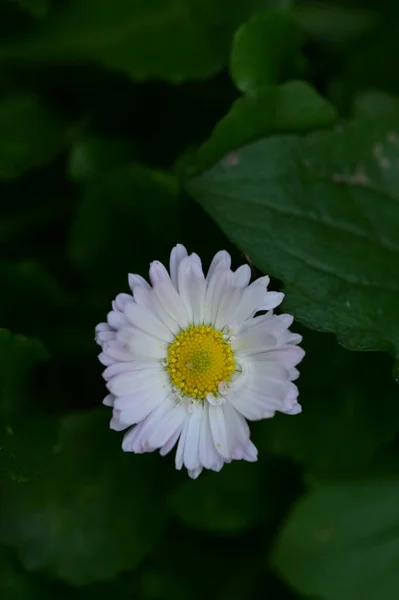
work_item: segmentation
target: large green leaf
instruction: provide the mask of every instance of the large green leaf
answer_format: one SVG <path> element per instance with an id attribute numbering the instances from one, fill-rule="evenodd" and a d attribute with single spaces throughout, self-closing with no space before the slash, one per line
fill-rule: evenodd
<path id="1" fill-rule="evenodd" d="M 399 117 L 386 120 L 359 118 L 332 131 L 314 133 L 305 137 L 283 136 L 259 141 L 239 151 L 232 162 L 228 157 L 202 176 L 189 182 L 187 187 L 237 245 L 262 270 L 282 279 L 287 291 L 285 307 L 304 323 L 316 329 L 334 332 L 345 347 L 358 350 L 383 349 L 397 355 L 399 351 L 399 315 L 398 311 L 399 273 L 398 267 L 399 247 Z"/>
<path id="2" fill-rule="evenodd" d="M 373 480 L 361 483 L 334 484 L 317 487 L 302 499 L 294 508 L 277 540 L 274 552 L 273 561 L 280 574 L 303 595 L 328 600 L 373 600 L 380 598 L 387 600 L 396 600 L 399 594 L 399 573 L 397 566 L 399 559 L 399 517 L 397 508 L 399 500 L 399 478 Z"/>
<path id="3" fill-rule="evenodd" d="M 62 148 L 64 141 L 65 130 L 64 125 L 57 115 L 35 95 L 22 94 L 8 96 L 0 100 L 0 179 L 13 179 L 30 169 L 44 165 L 53 159 Z"/>
<path id="4" fill-rule="evenodd" d="M 317 94 L 311 86 L 301 81 L 292 81 L 280 86 L 263 85 L 247 93 L 233 104 L 230 110 L 216 126 L 211 136 L 200 148 L 196 157 L 196 169 L 203 169 L 210 166 L 229 152 L 236 150 L 242 146 L 262 137 L 275 133 L 294 132 L 304 132 L 328 126 L 334 123 L 337 117 L 334 107 L 326 100 Z M 231 158 L 234 163 L 234 154 Z"/>
<path id="5" fill-rule="evenodd" d="M 268 0 L 162 0 L 69 0 L 52 9 L 31 33 L 0 48 L 0 59 L 80 60 L 100 62 L 107 67 L 125 71 L 134 78 L 162 78 L 178 81 L 190 78 L 205 77 L 223 67 L 227 62 L 232 35 L 235 29 L 255 11 L 267 7 Z"/>
<path id="6" fill-rule="evenodd" d="M 10 478 L 16 481 L 26 481 L 42 469 L 47 458 L 57 441 L 58 427 L 57 421 L 49 416 L 42 415 L 37 406 L 34 388 L 31 381 L 31 375 L 37 365 L 47 359 L 47 354 L 41 343 L 35 340 L 31 340 L 20 335 L 13 335 L 9 331 L 2 329 L 0 334 L 0 479 Z"/>
<path id="7" fill-rule="evenodd" d="M 105 410 L 82 412 L 64 419 L 58 454 L 51 458 L 41 476 L 26 486 L 9 485 L 2 491 L 0 516 L 0 540 L 16 549 L 27 570 L 45 570 L 60 579 L 78 585 L 111 578 L 119 572 L 135 568 L 158 542 L 163 523 L 162 508 L 155 484 L 159 477 L 151 468 L 151 458 L 124 454 L 120 449 L 120 440 L 109 431 L 107 424 L 109 416 Z"/>
<path id="8" fill-rule="evenodd" d="M 291 77 L 295 77 L 303 71 L 304 60 L 301 54 L 301 34 L 293 18 L 287 13 L 268 10 L 253 17 L 246 23 L 239 28 L 235 35 L 231 53 L 230 70 L 232 78 L 239 89 L 244 92 L 255 90 L 260 86 L 266 84 L 274 84 Z"/>

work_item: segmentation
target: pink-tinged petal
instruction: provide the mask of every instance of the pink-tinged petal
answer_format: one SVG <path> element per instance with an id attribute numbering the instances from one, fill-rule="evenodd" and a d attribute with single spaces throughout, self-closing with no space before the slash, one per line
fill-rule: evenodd
<path id="1" fill-rule="evenodd" d="M 127 428 L 129 426 L 124 423 L 121 423 L 120 418 L 121 413 L 117 410 L 114 407 L 113 411 L 112 416 L 110 423 L 110 429 L 114 430 L 115 431 L 121 431 Z"/>
<path id="2" fill-rule="evenodd" d="M 108 342 L 104 343 L 103 348 L 103 352 L 111 359 L 115 362 L 118 361 L 131 361 L 134 357 L 128 348 L 122 343 L 115 340 L 115 341 Z"/>
<path id="3" fill-rule="evenodd" d="M 150 289 L 150 286 L 148 282 L 141 276 L 136 274 L 128 274 L 128 280 L 129 286 L 133 293 L 133 297 L 135 294 L 135 289 L 138 287 L 142 286 L 145 288 Z"/>
<path id="4" fill-rule="evenodd" d="M 109 331 L 101 331 L 97 333 L 96 334 L 96 339 L 95 337 L 96 343 L 100 345 L 106 342 L 107 342 L 111 341 L 115 339 L 115 332 L 116 331 L 113 330 Z"/>
<path id="5" fill-rule="evenodd" d="M 119 311 L 110 311 L 107 316 L 107 320 L 110 327 L 116 330 L 127 325 L 127 321 L 124 315 L 124 314 Z M 128 305 L 133 305 L 133 303 L 128 303 Z"/>
<path id="6" fill-rule="evenodd" d="M 149 273 L 150 280 L 153 286 L 155 286 L 166 282 L 169 283 L 171 282 L 169 273 L 163 264 L 159 261 L 153 261 L 150 266 Z"/>
<path id="7" fill-rule="evenodd" d="M 110 366 L 115 363 L 115 360 L 111 358 L 103 352 L 101 352 L 98 356 L 98 358 L 101 364 L 107 367 Z"/>
<path id="8" fill-rule="evenodd" d="M 110 394 L 109 394 L 103 399 L 103 403 L 105 406 L 112 407 L 114 406 L 114 402 L 115 398 L 114 395 Z"/>
<path id="9" fill-rule="evenodd" d="M 130 303 L 134 302 L 133 297 L 130 295 L 125 293 L 121 293 L 116 296 L 116 297 L 112 304 L 113 306 L 113 310 L 119 310 L 120 312 L 124 312 L 126 305 Z"/>

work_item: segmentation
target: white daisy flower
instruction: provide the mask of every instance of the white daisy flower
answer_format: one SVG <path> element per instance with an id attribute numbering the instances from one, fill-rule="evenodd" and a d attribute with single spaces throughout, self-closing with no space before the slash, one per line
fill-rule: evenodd
<path id="1" fill-rule="evenodd" d="M 273 417 L 276 410 L 293 416 L 302 410 L 297 401 L 298 389 L 293 382 L 299 375 L 296 366 L 303 358 L 304 352 L 298 345 L 302 338 L 288 330 L 294 318 L 287 314 L 275 315 L 272 310 L 280 304 L 284 294 L 267 291 L 269 276 L 262 277 L 250 284 L 251 270 L 247 264 L 232 272 L 230 255 L 223 250 L 216 254 L 205 277 L 198 254 L 188 254 L 184 246 L 178 245 L 171 251 L 170 272 L 158 261 L 151 263 L 149 273 L 151 285 L 139 275 L 128 275 L 132 294 L 118 294 L 106 321 L 96 327 L 96 340 L 102 349 L 99 359 L 106 368 L 103 375 L 110 393 L 103 402 L 114 409 L 110 427 L 117 431 L 130 428 L 124 436 L 122 447 L 124 451 L 139 453 L 160 450 L 161 455 L 168 454 L 177 443 L 176 468 L 186 467 L 190 476 L 196 478 L 204 468 L 219 471 L 225 463 L 240 459 L 257 461 L 257 450 L 251 441 L 248 421 Z"/>

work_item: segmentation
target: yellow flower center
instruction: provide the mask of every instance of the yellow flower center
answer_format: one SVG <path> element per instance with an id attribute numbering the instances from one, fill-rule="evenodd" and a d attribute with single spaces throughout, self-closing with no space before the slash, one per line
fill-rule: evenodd
<path id="1" fill-rule="evenodd" d="M 187 329 L 180 332 L 169 346 L 167 370 L 172 384 L 178 388 L 183 394 L 202 401 L 209 393 L 216 394 L 218 390 L 218 385 L 222 382 L 228 382 L 235 370 L 235 361 L 230 344 L 225 340 L 221 331 L 217 331 L 210 325 L 191 326 Z"/>

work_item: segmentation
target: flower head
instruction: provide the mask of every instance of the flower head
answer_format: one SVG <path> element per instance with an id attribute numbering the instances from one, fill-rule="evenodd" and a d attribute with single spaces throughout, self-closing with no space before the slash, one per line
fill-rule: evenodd
<path id="1" fill-rule="evenodd" d="M 289 314 L 275 315 L 272 310 L 281 303 L 284 294 L 267 291 L 269 277 L 262 277 L 250 284 L 251 270 L 247 264 L 232 272 L 230 255 L 224 250 L 216 254 L 205 277 L 199 256 L 195 254 L 188 255 L 184 246 L 178 245 L 171 251 L 170 272 L 158 261 L 151 263 L 149 274 L 151 285 L 139 275 L 129 275 L 130 294 L 119 294 L 114 301 L 106 323 L 96 326 L 96 340 L 102 348 L 99 358 L 105 368 L 103 375 L 110 393 L 103 402 L 114 409 L 110 427 L 119 431 L 130 427 L 123 439 L 123 450 L 138 453 L 149 452 L 159 449 L 164 456 L 177 444 L 176 467 L 180 470 L 184 464 L 192 478 L 198 477 L 203 468 L 219 471 L 225 463 L 236 459 L 257 460 L 257 451 L 251 440 L 247 421 L 273 417 L 276 411 L 292 415 L 299 413 L 301 408 L 297 401 L 298 391 L 293 381 L 299 376 L 296 367 L 305 353 L 298 345 L 302 337 L 289 331 L 293 318 Z"/>

